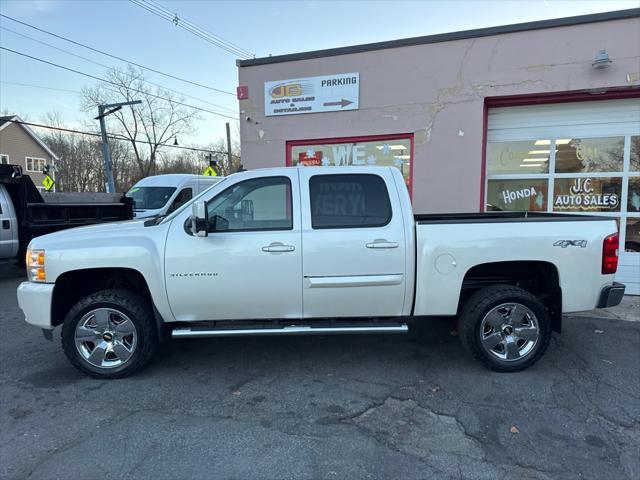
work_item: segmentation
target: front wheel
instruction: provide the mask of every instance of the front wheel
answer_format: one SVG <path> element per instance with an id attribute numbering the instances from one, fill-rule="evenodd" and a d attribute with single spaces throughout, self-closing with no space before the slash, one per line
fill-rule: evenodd
<path id="1" fill-rule="evenodd" d="M 551 339 L 551 322 L 544 304 L 532 294 L 520 288 L 506 285 L 495 285 L 480 290 L 470 297 L 464 306 L 459 319 L 459 333 L 464 348 L 477 359 L 490 368 L 499 371 L 518 371 L 533 365 L 544 353 Z"/>
<path id="2" fill-rule="evenodd" d="M 62 330 L 62 345 L 66 356 L 73 365 L 81 371 L 94 377 L 105 379 L 119 378 L 131 375 L 139 370 L 153 357 L 158 341 L 153 313 L 147 301 L 139 296 L 125 290 L 104 290 L 90 295 L 82 299 L 70 310 L 65 319 Z"/>

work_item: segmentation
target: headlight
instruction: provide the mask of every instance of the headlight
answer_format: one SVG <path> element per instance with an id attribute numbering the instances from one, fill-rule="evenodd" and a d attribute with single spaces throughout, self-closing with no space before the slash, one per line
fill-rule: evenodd
<path id="1" fill-rule="evenodd" d="M 28 249 L 26 253 L 26 264 L 28 277 L 29 281 L 36 282 L 46 282 L 45 267 L 45 251 L 43 250 Z"/>

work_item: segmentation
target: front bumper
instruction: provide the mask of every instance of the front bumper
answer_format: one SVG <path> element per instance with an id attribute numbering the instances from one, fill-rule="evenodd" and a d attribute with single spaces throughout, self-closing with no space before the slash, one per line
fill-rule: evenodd
<path id="1" fill-rule="evenodd" d="M 54 284 L 38 283 L 25 281 L 20 284 L 17 291 L 18 304 L 25 315 L 25 321 L 40 328 L 49 330 L 54 328 L 51 324 L 51 312 Z"/>
<path id="2" fill-rule="evenodd" d="M 597 308 L 605 308 L 615 306 L 620 304 L 624 294 L 626 286 L 623 284 L 615 282 L 611 285 L 607 286 L 602 289 L 600 297 Z"/>

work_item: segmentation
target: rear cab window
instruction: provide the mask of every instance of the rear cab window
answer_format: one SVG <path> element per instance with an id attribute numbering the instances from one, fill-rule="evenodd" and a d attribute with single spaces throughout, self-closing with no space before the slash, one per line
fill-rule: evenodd
<path id="1" fill-rule="evenodd" d="M 380 176 L 373 174 L 334 174 L 330 175 L 315 175 L 310 178 L 309 184 L 312 229 L 364 228 L 381 227 L 387 225 L 392 219 L 392 210 L 385 181 Z"/>

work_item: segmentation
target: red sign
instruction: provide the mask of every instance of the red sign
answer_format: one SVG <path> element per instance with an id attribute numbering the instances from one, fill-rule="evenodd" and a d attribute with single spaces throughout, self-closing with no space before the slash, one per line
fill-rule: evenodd
<path id="1" fill-rule="evenodd" d="M 248 99 L 249 95 L 248 86 L 238 86 L 237 89 L 237 99 L 240 100 Z"/>
<path id="2" fill-rule="evenodd" d="M 298 163 L 305 166 L 319 166 L 322 164 L 323 152 L 321 151 L 313 151 L 313 155 L 309 155 L 311 151 L 301 152 L 300 151 L 299 156 Z"/>

